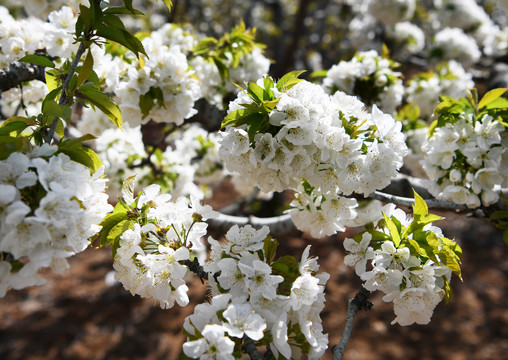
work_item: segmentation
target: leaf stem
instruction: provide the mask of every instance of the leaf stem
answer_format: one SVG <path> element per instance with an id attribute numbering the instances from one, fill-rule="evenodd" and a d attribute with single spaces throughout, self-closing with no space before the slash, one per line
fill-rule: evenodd
<path id="1" fill-rule="evenodd" d="M 67 95 L 67 90 L 81 58 L 86 49 L 83 41 L 81 41 L 72 63 L 69 71 L 63 82 L 62 87 L 62 91 L 61 96 L 59 101 L 59 105 L 68 105 L 71 99 Z M 55 116 L 50 126 L 50 128 L 44 139 L 46 143 L 50 144 L 53 139 L 55 133 L 59 118 Z"/>

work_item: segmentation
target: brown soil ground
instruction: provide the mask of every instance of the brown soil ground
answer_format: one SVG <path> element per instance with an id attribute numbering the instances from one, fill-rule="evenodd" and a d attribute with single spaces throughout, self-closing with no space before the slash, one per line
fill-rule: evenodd
<path id="1" fill-rule="evenodd" d="M 196 277 L 189 283 L 191 304 L 187 307 L 162 310 L 151 301 L 132 295 L 119 286 L 107 286 L 104 276 L 112 269 L 109 249 L 90 249 L 70 259 L 71 268 L 63 274 L 47 273 L 48 283 L 44 286 L 9 292 L 0 302 L 0 359 L 10 360 L 63 359 L 140 359 L 149 360 L 178 358 L 184 338 L 180 331 L 183 320 L 204 297 L 205 288 Z M 508 359 L 508 251 L 502 240 L 501 233 L 481 219 L 466 218 L 450 213 L 445 213 L 448 219 L 440 223 L 448 237 L 456 238 L 464 249 L 463 270 L 464 281 L 453 280 L 454 295 L 449 305 L 440 304 L 434 314 L 432 322 L 426 326 L 415 325 L 406 327 L 389 325 L 394 317 L 392 305 L 383 303 L 379 294 L 374 296 L 372 310 L 359 312 L 355 320 L 355 327 L 344 358 L 348 360 L 379 360 L 384 359 L 431 360 L 495 360 Z M 343 329 L 348 299 L 358 291 L 360 283 L 353 270 L 343 264 L 344 253 L 341 235 L 319 240 L 313 240 L 304 235 L 281 238 L 280 254 L 293 254 L 298 258 L 306 245 L 312 243 L 312 255 L 319 257 L 322 270 L 332 274 L 327 286 L 327 303 L 322 315 L 325 330 L 329 335 L 332 346 L 339 341 Z M 332 359 L 329 350 L 324 359 Z"/>

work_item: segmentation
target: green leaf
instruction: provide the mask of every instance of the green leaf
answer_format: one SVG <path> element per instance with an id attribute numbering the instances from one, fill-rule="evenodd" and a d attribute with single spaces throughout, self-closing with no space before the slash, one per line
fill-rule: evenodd
<path id="1" fill-rule="evenodd" d="M 457 257 L 454 252 L 450 249 L 446 247 L 443 247 L 441 251 L 438 253 L 439 257 L 439 258 L 442 262 L 444 264 L 454 273 L 462 280 L 461 270 L 460 265 L 460 263 Z"/>
<path id="2" fill-rule="evenodd" d="M 488 91 L 485 95 L 484 95 L 480 102 L 478 106 L 481 109 L 502 96 L 508 89 L 508 88 L 499 88 Z"/>
<path id="3" fill-rule="evenodd" d="M 97 107 L 121 129 L 122 129 L 122 116 L 120 110 L 118 106 L 110 97 L 103 93 L 97 90 L 97 89 L 93 84 L 89 83 L 84 83 L 78 90 L 80 96 L 87 100 L 93 105 Z"/>
<path id="4" fill-rule="evenodd" d="M 93 70 L 94 63 L 93 56 L 91 52 L 91 50 L 89 50 L 81 67 L 77 81 L 76 87 L 78 87 L 82 85 L 88 78 L 89 77 Z"/>
<path id="5" fill-rule="evenodd" d="M 9 135 L 11 132 L 15 132 L 19 133 L 26 129 L 29 125 L 24 121 L 20 121 L 16 120 L 12 121 L 11 119 L 11 121 L 2 123 L 0 126 L 0 136 Z"/>
<path id="6" fill-rule="evenodd" d="M 428 133 L 428 137 L 430 138 L 436 128 L 438 124 L 438 120 L 437 119 L 435 120 L 430 124 Z"/>
<path id="7" fill-rule="evenodd" d="M 497 220 L 505 218 L 508 218 L 508 211 L 503 211 L 499 210 L 501 211 L 496 211 L 492 213 L 489 217 L 490 220 Z"/>
<path id="8" fill-rule="evenodd" d="M 55 68 L 56 65 L 48 58 L 44 56 L 36 55 L 26 55 L 18 60 L 19 62 L 23 62 L 51 68 Z"/>
<path id="9" fill-rule="evenodd" d="M 235 123 L 240 119 L 252 113 L 252 111 L 247 109 L 239 109 L 233 111 L 226 116 L 221 125 L 221 129 L 229 125 L 231 125 L 235 126 Z"/>
<path id="10" fill-rule="evenodd" d="M 134 201 L 134 190 L 136 174 L 133 175 L 129 177 L 123 182 L 121 190 L 122 194 L 122 198 L 125 203 L 130 206 Z"/>
<path id="11" fill-rule="evenodd" d="M 394 222 L 383 212 L 384 219 L 391 236 L 391 238 L 396 248 L 400 245 L 401 241 L 399 230 Z"/>
<path id="12" fill-rule="evenodd" d="M 127 7 L 123 6 L 110 6 L 103 11 L 103 14 L 107 14 L 128 15 L 144 15 L 144 13 L 136 9 L 130 10 Z"/>
<path id="13" fill-rule="evenodd" d="M 78 138 L 67 139 L 62 141 L 58 144 L 59 149 L 69 148 L 76 147 L 81 147 L 83 142 L 96 139 L 96 137 L 90 134 L 86 134 Z"/>
<path id="14" fill-rule="evenodd" d="M 122 45 L 133 52 L 139 59 L 139 53 L 140 53 L 148 57 L 142 44 L 138 39 L 127 31 L 123 29 L 117 27 L 104 25 L 100 25 L 97 29 L 96 34 L 101 37 L 113 41 Z"/>
<path id="15" fill-rule="evenodd" d="M 315 71 L 310 74 L 310 78 L 312 79 L 323 78 L 327 76 L 327 74 L 328 70 L 318 70 L 316 71 Z"/>
<path id="16" fill-rule="evenodd" d="M 265 76 L 264 79 L 264 87 L 266 94 L 270 97 L 267 99 L 263 99 L 266 100 L 270 100 L 274 99 L 274 95 L 273 90 L 274 86 L 275 86 L 273 81 L 269 76 Z"/>
<path id="17" fill-rule="evenodd" d="M 222 80 L 223 81 L 229 80 L 230 76 L 229 68 L 221 61 L 219 59 L 215 58 L 212 59 L 212 60 L 218 70 Z"/>
<path id="18" fill-rule="evenodd" d="M 249 125 L 247 131 L 249 138 L 251 145 L 254 141 L 255 136 L 259 131 L 264 122 L 265 118 L 267 121 L 267 115 L 265 115 L 258 113 L 253 113 L 239 120 L 237 124 L 240 126 L 245 123 Z"/>
<path id="19" fill-rule="evenodd" d="M 276 106 L 280 99 L 281 98 L 276 98 L 278 99 L 270 100 L 266 100 L 262 102 L 262 106 L 266 113 L 270 113 Z"/>
<path id="20" fill-rule="evenodd" d="M 172 6 L 173 6 L 172 1 L 173 0 L 162 0 L 170 12 L 171 12 Z"/>
<path id="21" fill-rule="evenodd" d="M 9 157 L 10 154 L 16 151 L 17 151 L 17 142 L 19 138 L 7 135 L 0 135 L 0 160 L 4 160 Z"/>
<path id="22" fill-rule="evenodd" d="M 491 102 L 485 107 L 490 110 L 499 109 L 507 109 L 508 107 L 508 99 L 507 99 L 503 97 L 499 97 Z"/>
<path id="23" fill-rule="evenodd" d="M 63 153 L 69 156 L 72 160 L 77 162 L 89 168 L 92 174 L 96 172 L 101 165 L 102 167 L 102 162 L 96 153 L 92 150 L 86 147 L 82 146 L 80 147 L 65 147 L 58 150 L 59 153 Z"/>
<path id="24" fill-rule="evenodd" d="M 89 32 L 92 27 L 92 13 L 90 8 L 85 6 L 81 4 L 79 7 L 79 15 L 75 26 L 76 34 L 78 37 L 82 34 L 85 34 Z"/>
<path id="25" fill-rule="evenodd" d="M 139 100 L 139 106 L 143 115 L 143 119 L 146 118 L 155 105 L 156 103 L 160 107 L 165 108 L 164 101 L 164 95 L 161 88 L 157 87 L 151 87 L 147 93 L 140 95 Z"/>
<path id="26" fill-rule="evenodd" d="M 34 119 L 21 116 L 15 116 L 10 118 L 9 118 L 4 121 L 0 124 L 0 128 L 3 128 L 1 127 L 5 126 L 11 122 L 22 122 L 26 124 L 26 126 L 32 126 L 37 125 L 37 123 Z"/>
<path id="27" fill-rule="evenodd" d="M 247 91 L 251 98 L 258 104 L 259 104 L 263 101 L 264 95 L 264 89 L 260 87 L 260 86 L 253 82 L 249 82 L 247 87 Z"/>
<path id="28" fill-rule="evenodd" d="M 109 245 L 113 239 L 109 236 L 112 229 L 124 221 L 128 220 L 128 215 L 126 210 L 123 211 L 115 211 L 112 213 L 107 215 L 102 221 L 99 225 L 103 227 L 102 228 L 99 234 L 100 238 L 100 245 L 101 247 Z"/>
<path id="29" fill-rule="evenodd" d="M 289 255 L 285 255 L 272 263 L 272 273 L 275 275 L 279 275 L 283 277 L 284 281 L 280 283 L 277 289 L 277 294 L 282 295 L 289 296 L 291 292 L 292 285 L 297 278 L 301 275 L 299 271 L 299 263 L 294 257 Z"/>
<path id="30" fill-rule="evenodd" d="M 413 189 L 414 196 L 415 202 L 413 205 L 413 211 L 414 215 L 427 215 L 428 213 L 428 207 L 426 203 L 420 195 Z"/>
<path id="31" fill-rule="evenodd" d="M 102 20 L 105 25 L 115 27 L 121 29 L 126 30 L 125 26 L 122 21 L 118 16 L 111 14 L 107 14 L 103 16 L 103 20 Z"/>
<path id="32" fill-rule="evenodd" d="M 57 89 L 61 90 L 60 81 L 58 75 L 58 71 L 56 70 L 50 70 L 45 73 L 45 75 L 46 85 L 49 91 L 51 92 Z"/>
<path id="33" fill-rule="evenodd" d="M 264 240 L 263 251 L 264 249 L 265 262 L 271 265 L 275 257 L 277 248 L 279 244 L 279 242 L 274 238 L 270 236 L 266 236 L 268 237 Z"/>
<path id="34" fill-rule="evenodd" d="M 71 114 L 72 112 L 70 107 L 66 105 L 62 105 L 58 104 L 55 100 L 50 99 L 49 100 L 47 96 L 43 101 L 42 106 L 42 113 L 47 116 L 52 117 L 56 117 L 64 119 L 70 121 Z"/>
<path id="35" fill-rule="evenodd" d="M 56 125 L 55 132 L 60 138 L 63 138 L 64 136 L 65 129 L 65 125 L 63 121 L 59 118 Z"/>
<path id="36" fill-rule="evenodd" d="M 280 92 L 285 92 L 298 83 L 299 82 L 304 80 L 302 79 L 298 79 L 298 77 L 303 73 L 307 71 L 305 70 L 301 70 L 303 71 L 293 71 L 286 74 L 277 82 L 276 87 Z"/>

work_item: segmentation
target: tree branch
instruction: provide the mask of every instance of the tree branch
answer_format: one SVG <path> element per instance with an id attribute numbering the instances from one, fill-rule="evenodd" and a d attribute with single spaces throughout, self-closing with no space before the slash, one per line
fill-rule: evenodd
<path id="1" fill-rule="evenodd" d="M 254 341 L 247 336 L 245 335 L 243 339 L 244 339 L 244 343 L 242 347 L 244 348 L 249 355 L 251 360 L 264 360 L 264 358 L 258 351 Z"/>
<path id="2" fill-rule="evenodd" d="M 385 193 L 378 191 L 374 192 L 367 197 L 371 199 L 379 200 L 386 203 L 393 203 L 397 205 L 410 207 L 414 204 L 414 199 L 406 197 L 398 196 Z M 439 209 L 458 210 L 473 210 L 462 204 L 457 204 L 451 201 L 440 200 L 436 199 L 424 199 L 427 204 L 429 208 Z"/>
<path id="3" fill-rule="evenodd" d="M 0 93 L 7 91 L 20 85 L 24 82 L 35 80 L 39 80 L 45 82 L 45 67 L 28 63 L 19 62 L 15 62 L 5 69 L 0 69 Z"/>
<path id="4" fill-rule="evenodd" d="M 284 234 L 297 230 L 289 214 L 266 218 L 261 218 L 253 216 L 234 216 L 220 213 L 217 218 L 209 219 L 206 221 L 213 227 L 222 230 L 227 230 L 234 225 L 243 226 L 249 224 L 254 227 L 259 228 L 266 225 L 270 228 L 270 234 Z"/>
<path id="5" fill-rule="evenodd" d="M 346 346 L 348 342 L 352 332 L 353 328 L 353 324 L 354 318 L 358 310 L 362 309 L 366 310 L 370 310 L 373 304 L 367 300 L 371 294 L 369 291 L 362 287 L 355 297 L 348 300 L 348 309 L 346 321 L 342 337 L 339 344 L 335 345 L 332 350 L 333 354 L 332 360 L 341 360 L 344 354 Z"/>

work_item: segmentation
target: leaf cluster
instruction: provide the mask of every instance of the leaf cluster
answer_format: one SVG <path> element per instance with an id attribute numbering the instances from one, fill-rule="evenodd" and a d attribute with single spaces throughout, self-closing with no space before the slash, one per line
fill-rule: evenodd
<path id="1" fill-rule="evenodd" d="M 249 82 L 246 89 L 241 88 L 244 93 L 248 95 L 253 102 L 242 104 L 243 109 L 234 110 L 227 115 L 221 124 L 221 128 L 228 126 L 238 127 L 246 125 L 250 143 L 253 144 L 256 133 L 274 132 L 278 132 L 277 128 L 269 123 L 269 117 L 271 112 L 277 105 L 279 98 L 275 98 L 274 90 L 275 88 L 280 92 L 286 92 L 298 83 L 304 80 L 297 78 L 305 71 L 294 71 L 286 74 L 275 84 L 271 77 L 267 76 L 263 79 L 263 87 L 253 82 Z"/>
<path id="2" fill-rule="evenodd" d="M 256 42 L 255 39 L 256 28 L 246 29 L 243 20 L 239 25 L 235 26 L 230 33 L 225 33 L 221 38 L 217 39 L 213 37 L 206 37 L 199 41 L 192 53 L 193 56 L 201 56 L 216 66 L 223 82 L 230 80 L 230 74 L 229 69 L 238 67 L 242 58 L 252 52 L 255 47 L 263 48 L 264 45 Z"/>
<path id="3" fill-rule="evenodd" d="M 383 213 L 384 219 L 379 222 L 378 227 L 384 227 L 389 231 L 385 232 L 377 230 L 371 225 L 367 226 L 367 230 L 372 236 L 372 240 L 376 249 L 381 248 L 382 243 L 388 241 L 393 242 L 394 246 L 399 249 L 405 247 L 409 249 L 412 256 L 418 257 L 423 264 L 430 260 L 436 264 L 446 266 L 462 280 L 461 267 L 462 250 L 456 242 L 443 236 L 439 236 L 427 226 L 436 221 L 442 219 L 442 217 L 434 214 L 429 214 L 427 205 L 423 198 L 414 191 L 415 202 L 413 205 L 413 219 L 409 225 L 405 226 L 394 216 L 389 216 Z M 447 286 L 444 288 L 446 301 L 451 295 L 451 288 Z M 356 241 L 361 241 L 362 233 L 355 236 Z M 447 285 L 449 280 L 444 277 L 442 277 Z"/>
<path id="4" fill-rule="evenodd" d="M 431 136 L 435 129 L 444 126 L 449 123 L 453 124 L 459 120 L 465 117 L 472 119 L 473 126 L 487 115 L 491 116 L 506 127 L 508 127 L 508 123 L 504 120 L 508 117 L 508 99 L 501 96 L 508 90 L 507 88 L 497 88 L 486 93 L 480 101 L 478 99 L 477 89 L 472 89 L 466 98 L 462 97 L 457 100 L 451 97 L 445 96 L 441 96 L 439 105 L 435 108 L 434 113 L 435 119 L 430 126 L 429 131 L 429 136 Z"/>

